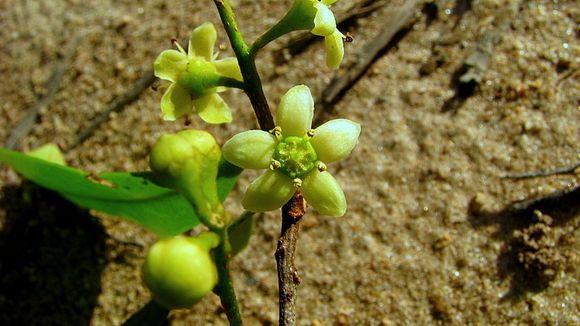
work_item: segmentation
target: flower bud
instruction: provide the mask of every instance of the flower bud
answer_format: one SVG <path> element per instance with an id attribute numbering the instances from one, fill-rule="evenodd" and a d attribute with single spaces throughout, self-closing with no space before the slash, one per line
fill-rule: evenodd
<path id="1" fill-rule="evenodd" d="M 215 221 L 216 215 L 222 215 L 223 208 L 217 194 L 217 181 L 218 166 L 221 156 L 221 151 L 212 135 L 203 130 L 184 130 L 176 134 L 164 134 L 151 149 L 150 166 L 156 173 L 159 182 L 165 186 L 175 189 L 187 198 L 201 216 L 202 222 L 211 221 L 215 225 L 222 223 Z"/>
<path id="2" fill-rule="evenodd" d="M 219 237 L 213 233 L 205 233 L 197 238 L 181 237 L 183 236 L 161 239 L 150 248 L 142 269 L 144 283 L 150 290 L 155 300 L 163 306 L 169 309 L 190 308 L 214 288 L 218 280 L 217 268 L 209 252 L 210 249 L 216 247 L 219 243 Z"/>

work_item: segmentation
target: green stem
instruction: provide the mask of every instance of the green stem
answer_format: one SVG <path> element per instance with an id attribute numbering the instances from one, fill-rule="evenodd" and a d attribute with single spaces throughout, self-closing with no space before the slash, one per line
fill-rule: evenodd
<path id="1" fill-rule="evenodd" d="M 257 53 L 260 49 L 264 47 L 272 41 L 283 35 L 289 33 L 295 29 L 288 25 L 285 19 L 283 19 L 255 40 L 252 44 L 250 48 L 250 53 L 252 57 L 255 57 Z"/>
<path id="2" fill-rule="evenodd" d="M 225 29 L 228 35 L 231 44 L 238 61 L 244 80 L 245 85 L 244 89 L 249 98 L 256 115 L 259 125 L 262 130 L 272 130 L 275 126 L 274 121 L 264 94 L 260 78 L 255 65 L 254 57 L 250 52 L 248 45 L 245 42 L 237 24 L 233 10 L 228 0 L 214 0 Z"/>
<path id="3" fill-rule="evenodd" d="M 230 274 L 229 268 L 230 254 L 231 250 L 227 236 L 227 232 L 222 232 L 222 241 L 220 245 L 214 249 L 214 256 L 218 272 L 219 281 L 213 291 L 220 297 L 222 305 L 224 308 L 229 322 L 231 326 L 239 326 L 243 325 L 239 309 L 233 284 L 233 280 Z"/>
<path id="4" fill-rule="evenodd" d="M 310 5 L 300 1 L 295 1 L 290 9 L 285 16 L 272 27 L 253 42 L 250 48 L 250 53 L 254 58 L 258 51 L 274 40 L 288 33 L 299 30 L 311 30 L 314 26 L 313 20 L 315 13 L 308 9 Z M 309 12 L 312 16 L 308 15 Z"/>
<path id="5" fill-rule="evenodd" d="M 218 81 L 218 85 L 227 87 L 232 88 L 236 88 L 244 90 L 245 86 L 244 82 L 232 78 L 220 76 L 219 80 Z"/>

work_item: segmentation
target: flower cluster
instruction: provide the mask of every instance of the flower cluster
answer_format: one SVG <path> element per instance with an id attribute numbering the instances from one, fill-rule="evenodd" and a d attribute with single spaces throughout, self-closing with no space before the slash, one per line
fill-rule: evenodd
<path id="1" fill-rule="evenodd" d="M 223 145 L 223 154 L 226 160 L 243 168 L 250 169 L 269 169 L 249 186 L 242 203 L 245 209 L 254 212 L 261 212 L 277 209 L 287 202 L 299 188 L 307 202 L 323 215 L 344 216 L 347 206 L 345 196 L 340 186 L 333 176 L 326 170 L 326 164 L 347 157 L 356 145 L 361 129 L 358 123 L 345 119 L 332 120 L 315 129 L 311 129 L 314 107 L 313 99 L 308 86 L 301 85 L 292 88 L 282 98 L 276 114 L 277 127 L 270 132 L 251 130 L 235 135 Z"/>
<path id="2" fill-rule="evenodd" d="M 226 103 L 217 93 L 227 89 L 222 86 L 227 79 L 242 81 L 242 76 L 236 58 L 231 57 L 216 61 L 217 54 L 213 53 L 217 35 L 215 28 L 212 23 L 204 23 L 192 32 L 187 52 L 176 43 L 178 50 L 165 50 L 158 57 L 154 63 L 154 72 L 157 77 L 171 82 L 161 100 L 162 115 L 165 120 L 174 120 L 190 112 L 195 108 L 200 117 L 208 123 L 223 123 L 232 121 L 231 111 Z"/>

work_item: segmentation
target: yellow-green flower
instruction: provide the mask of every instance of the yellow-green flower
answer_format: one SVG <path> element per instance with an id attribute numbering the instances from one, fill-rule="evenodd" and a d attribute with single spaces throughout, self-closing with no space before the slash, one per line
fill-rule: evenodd
<path id="1" fill-rule="evenodd" d="M 326 57 L 326 63 L 329 68 L 333 69 L 337 69 L 342 61 L 344 54 L 344 42 L 345 36 L 337 29 L 334 15 L 329 8 L 331 4 L 335 3 L 338 0 L 294 0 L 293 5 L 284 17 L 274 26 L 255 41 L 253 45 L 253 50 L 256 51 L 275 39 L 287 33 L 299 30 L 309 30 L 315 35 L 325 37 Z"/>
<path id="2" fill-rule="evenodd" d="M 161 109 L 164 120 L 174 120 L 195 110 L 203 120 L 209 123 L 223 123 L 232 121 L 232 116 L 229 107 L 217 93 L 226 90 L 223 86 L 232 81 L 242 81 L 242 76 L 236 58 L 231 57 L 220 60 L 215 60 L 217 55 L 214 51 L 217 34 L 215 27 L 210 23 L 204 23 L 192 32 L 187 52 L 177 44 L 178 50 L 167 50 L 162 52 L 154 63 L 154 72 L 157 77 L 171 82 L 161 100 Z"/>
<path id="3" fill-rule="evenodd" d="M 251 130 L 236 135 L 225 143 L 222 150 L 224 158 L 234 164 L 247 169 L 271 169 L 252 182 L 245 194 L 242 204 L 247 211 L 260 212 L 277 209 L 287 202 L 299 188 L 307 202 L 321 214 L 333 216 L 344 216 L 347 206 L 343 191 L 335 179 L 326 169 L 326 164 L 333 162 L 348 156 L 357 143 L 361 128 L 358 123 L 345 119 L 332 120 L 313 130 L 311 126 L 314 109 L 314 102 L 308 86 L 300 85 L 289 90 L 281 100 L 276 117 L 277 127 L 270 132 Z"/>
<path id="4" fill-rule="evenodd" d="M 308 24 L 307 29 L 310 29 L 311 33 L 325 38 L 326 58 L 326 63 L 329 68 L 333 69 L 337 69 L 342 61 L 344 54 L 344 47 L 343 40 L 345 37 L 336 27 L 336 21 L 333 13 L 330 9 L 329 6 L 338 0 L 295 0 L 288 15 L 304 20 L 304 24 Z"/>

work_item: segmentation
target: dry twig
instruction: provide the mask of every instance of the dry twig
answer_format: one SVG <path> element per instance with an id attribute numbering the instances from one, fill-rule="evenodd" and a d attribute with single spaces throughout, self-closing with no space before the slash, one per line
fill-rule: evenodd
<path id="1" fill-rule="evenodd" d="M 134 85 L 123 94 L 115 98 L 108 108 L 97 116 L 88 127 L 83 129 L 83 130 L 77 137 L 77 138 L 66 147 L 65 152 L 69 151 L 80 144 L 88 138 L 104 123 L 109 119 L 111 113 L 115 112 L 119 112 L 123 110 L 125 106 L 136 100 L 142 92 L 153 84 L 155 77 L 152 70 L 145 72 L 143 76 L 133 84 Z"/>
<path id="2" fill-rule="evenodd" d="M 403 6 L 397 12 L 392 19 L 388 19 L 386 24 L 380 30 L 379 34 L 363 46 L 357 61 L 344 74 L 336 76 L 329 84 L 323 92 L 319 101 L 323 108 L 327 108 L 331 106 L 345 90 L 347 90 L 368 68 L 379 56 L 384 49 L 388 46 L 397 34 L 409 28 L 416 16 L 417 11 L 416 8 L 417 0 L 407 0 Z M 323 110 L 318 111 L 320 114 Z"/>
<path id="3" fill-rule="evenodd" d="M 571 174 L 575 173 L 576 169 L 580 168 L 580 163 L 576 163 L 576 164 L 570 167 L 558 169 L 547 171 L 537 171 L 527 172 L 519 174 L 508 174 L 501 177 L 503 179 L 524 179 L 538 177 L 542 177 L 563 174 Z"/>
<path id="4" fill-rule="evenodd" d="M 36 121 L 41 109 L 49 105 L 54 99 L 60 87 L 60 85 L 65 74 L 68 71 L 81 39 L 81 37 L 76 37 L 71 44 L 63 59 L 56 64 L 49 78 L 45 83 L 46 94 L 39 96 L 38 100 L 28 109 L 25 115 L 17 124 L 13 129 L 4 147 L 8 149 L 20 149 L 19 141 L 29 133 Z"/>
<path id="5" fill-rule="evenodd" d="M 300 281 L 294 262 L 295 252 L 299 229 L 299 223 L 306 210 L 306 203 L 298 190 L 290 201 L 282 207 L 282 220 L 281 233 L 275 254 L 277 264 L 279 291 L 279 326 L 288 326 L 295 325 L 296 321 L 296 316 L 295 305 L 297 288 Z"/>

